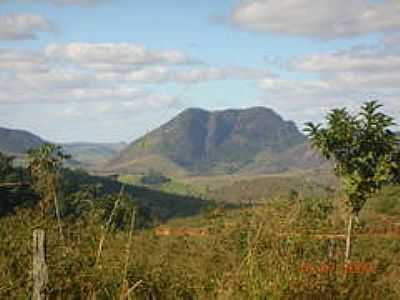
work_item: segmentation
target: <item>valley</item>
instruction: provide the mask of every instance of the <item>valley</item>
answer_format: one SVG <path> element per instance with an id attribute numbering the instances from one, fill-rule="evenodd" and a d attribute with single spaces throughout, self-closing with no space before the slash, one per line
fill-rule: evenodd
<path id="1" fill-rule="evenodd" d="M 399 221 L 400 216 L 399 185 L 388 185 L 368 200 L 354 229 L 352 263 L 344 262 L 346 246 L 346 196 L 329 162 L 321 158 L 311 147 L 309 140 L 290 122 L 285 121 L 271 110 L 262 108 L 210 112 L 194 109 L 184 111 L 172 120 L 130 144 L 120 143 L 75 143 L 53 145 L 28 132 L 2 129 L 1 149 L 0 206 L 0 266 L 3 271 L 0 275 L 0 298 L 18 298 L 30 293 L 31 280 L 26 271 L 32 269 L 31 250 L 31 235 L 34 227 L 46 231 L 49 295 L 56 297 L 98 297 L 108 299 L 109 295 L 118 295 L 127 299 L 259 299 L 267 297 L 274 299 L 290 298 L 313 299 L 332 298 L 395 299 L 399 294 Z M 45 214 L 42 205 L 47 198 L 51 201 Z M 58 215 L 51 202 L 58 199 Z M 61 164 L 60 168 L 52 167 L 54 162 Z M 64 160 L 64 152 L 72 157 Z M 28 151 L 31 146 L 37 150 Z"/>

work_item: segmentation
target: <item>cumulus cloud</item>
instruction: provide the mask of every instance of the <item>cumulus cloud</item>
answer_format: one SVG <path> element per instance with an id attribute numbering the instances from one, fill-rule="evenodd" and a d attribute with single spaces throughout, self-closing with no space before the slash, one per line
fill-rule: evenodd
<path id="1" fill-rule="evenodd" d="M 14 49 L 0 48 L 0 71 L 26 72 L 33 71 L 39 72 L 48 70 L 48 66 L 45 57 L 39 53 L 30 51 L 16 50 Z"/>
<path id="2" fill-rule="evenodd" d="M 64 106 L 70 103 L 75 103 L 73 107 L 77 107 L 78 103 L 82 107 L 90 108 L 95 115 L 108 114 L 120 115 L 126 112 L 152 110 L 178 104 L 179 99 L 162 90 L 165 83 L 172 83 L 186 87 L 197 83 L 229 79 L 238 80 L 255 80 L 263 78 L 272 78 L 272 74 L 266 70 L 241 67 L 215 67 L 196 63 L 186 54 L 177 50 L 153 50 L 140 46 L 129 44 L 78 44 L 50 45 L 41 50 L 0 49 L 0 104 L 32 103 L 60 104 Z M 66 112 L 71 116 L 77 114 L 76 110 L 71 109 Z"/>
<path id="3" fill-rule="evenodd" d="M 373 49 L 371 51 L 355 50 L 340 51 L 326 54 L 321 54 L 295 59 L 292 63 L 292 67 L 301 71 L 316 73 L 324 78 L 328 78 L 342 87 L 351 86 L 355 88 L 374 88 L 378 89 L 391 88 L 398 88 L 396 83 L 400 78 L 400 53 L 395 53 L 391 52 L 387 53 L 385 49 Z"/>
<path id="4" fill-rule="evenodd" d="M 205 64 L 176 49 L 160 50 L 149 49 L 141 45 L 121 43 L 72 43 L 64 45 L 54 44 L 49 45 L 44 49 L 43 54 L 49 63 L 60 66 L 72 66 L 87 74 L 94 74 L 95 80 L 127 82 L 154 83 L 174 82 L 179 83 L 194 83 L 208 81 L 230 79 L 251 80 L 274 76 L 268 70 L 242 67 L 238 66 L 220 67 L 213 67 Z"/>
<path id="5" fill-rule="evenodd" d="M 325 54 L 320 54 L 308 57 L 302 58 L 294 62 L 293 66 L 298 69 L 309 72 L 345 72 L 349 71 L 356 72 L 370 72 L 383 71 L 388 72 L 392 70 L 398 70 L 400 66 L 400 55 L 386 55 L 383 53 L 367 53 L 367 54 L 349 51 L 340 52 Z"/>
<path id="6" fill-rule="evenodd" d="M 182 70 L 174 75 L 175 81 L 188 82 L 197 82 L 217 80 L 224 80 L 228 79 L 241 80 L 251 80 L 275 76 L 267 70 L 258 69 L 254 69 L 241 67 L 208 67 L 206 68 L 193 68 L 186 70 Z"/>
<path id="7" fill-rule="evenodd" d="M 62 60 L 66 60 L 83 66 L 105 71 L 120 71 L 122 72 L 131 70 L 133 66 L 138 66 L 160 64 L 170 64 L 170 65 L 194 63 L 195 62 L 182 52 L 177 50 L 151 50 L 141 45 L 124 43 L 71 43 L 66 45 L 52 44 L 46 47 L 45 53 L 48 57 L 55 58 Z"/>
<path id="8" fill-rule="evenodd" d="M 400 79 L 400 53 L 396 53 L 383 48 L 370 47 L 370 49 L 358 48 L 297 58 L 290 63 L 291 67 L 297 71 L 308 73 L 319 79 L 309 80 L 295 80 L 271 79 L 261 80 L 259 86 L 265 91 L 261 101 L 276 107 L 289 116 L 301 122 L 309 120 L 320 120 L 327 111 L 335 107 L 344 106 L 350 108 L 357 108 L 362 102 L 373 99 L 377 99 L 383 103 L 389 113 L 400 119 L 400 87 L 398 83 Z"/>
<path id="9" fill-rule="evenodd" d="M 52 32 L 54 29 L 54 27 L 49 21 L 42 17 L 30 14 L 11 14 L 7 15 L 0 15 L 0 40 L 21 40 L 36 39 L 39 32 Z"/>
<path id="10" fill-rule="evenodd" d="M 247 30 L 316 38 L 323 39 L 331 39 L 357 36 L 374 32 L 388 32 L 395 31 L 400 29 L 400 3 L 395 0 L 384 0 L 380 1 L 362 0 L 354 0 L 350 1 L 344 0 L 321 0 L 317 1 L 313 0 L 283 0 L 279 1 L 271 0 L 249 0 L 241 3 L 235 7 L 230 16 L 230 20 L 234 25 Z"/>
<path id="11" fill-rule="evenodd" d="M 324 117 L 331 109 L 339 107 L 345 107 L 352 111 L 356 111 L 363 102 L 371 100 L 379 100 L 384 106 L 385 111 L 396 118 L 398 123 L 400 120 L 400 89 L 392 90 L 371 89 L 364 86 L 363 89 L 350 87 L 344 88 L 336 84 L 336 81 L 314 80 L 295 80 L 269 79 L 260 81 L 259 86 L 264 92 L 259 99 L 260 104 L 272 107 L 289 119 L 294 120 L 301 126 L 308 121 L 322 122 Z"/>
<path id="12" fill-rule="evenodd" d="M 247 68 L 243 67 L 212 67 L 204 65 L 197 67 L 189 66 L 172 68 L 165 66 L 150 66 L 129 71 L 123 73 L 115 72 L 97 72 L 96 78 L 107 80 L 115 80 L 132 82 L 151 83 L 164 83 L 171 82 L 187 84 L 193 84 L 203 82 L 225 80 L 253 80 L 275 76 L 267 70 Z"/>
<path id="13" fill-rule="evenodd" d="M 266 92 L 261 99 L 264 103 L 273 107 L 282 112 L 290 118 L 302 122 L 309 120 L 314 120 L 320 118 L 322 114 L 326 112 L 331 108 L 341 106 L 350 106 L 354 103 L 355 99 L 358 100 L 362 97 L 366 96 L 354 90 L 343 90 L 333 85 L 329 82 L 321 80 L 296 80 L 274 79 L 260 80 L 259 86 Z"/>

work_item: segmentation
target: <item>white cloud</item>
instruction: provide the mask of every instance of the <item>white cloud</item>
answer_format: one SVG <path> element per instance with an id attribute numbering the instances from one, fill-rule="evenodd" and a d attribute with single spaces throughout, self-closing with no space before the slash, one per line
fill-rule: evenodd
<path id="1" fill-rule="evenodd" d="M 201 68 L 191 68 L 174 73 L 174 79 L 179 82 L 185 82 L 192 83 L 208 81 L 233 79 L 234 80 L 251 80 L 274 76 L 269 71 L 260 69 L 256 69 L 240 67 L 205 67 Z"/>
<path id="2" fill-rule="evenodd" d="M 50 32 L 54 31 L 53 25 L 47 20 L 42 17 L 30 14 L 11 14 L 7 15 L 0 15 L 0 40 L 21 40 L 36 39 L 38 32 Z"/>
<path id="3" fill-rule="evenodd" d="M 73 101 L 69 103 L 61 110 L 56 113 L 59 117 L 74 120 L 78 120 L 83 118 L 87 119 L 97 120 L 125 118 L 129 118 L 134 114 L 142 113 L 162 109 L 168 107 L 172 107 L 179 104 L 179 99 L 173 96 L 159 93 L 155 93 L 133 90 L 135 91 L 125 91 L 124 96 L 130 96 L 124 99 L 119 98 L 115 101 L 111 101 L 106 98 L 97 98 L 97 101 L 84 102 L 80 101 Z"/>
<path id="4" fill-rule="evenodd" d="M 264 103 L 272 105 L 290 117 L 301 122 L 309 120 L 321 120 L 327 111 L 335 107 L 357 108 L 362 102 L 373 99 L 377 99 L 383 103 L 388 113 L 396 117 L 400 122 L 400 85 L 400 53 L 393 52 L 386 49 L 372 47 L 370 48 L 360 48 L 302 57 L 293 60 L 290 65 L 295 70 L 309 73 L 319 79 L 311 80 L 292 80 L 274 79 L 262 80 L 259 85 L 265 92 L 261 99 Z"/>
<path id="5" fill-rule="evenodd" d="M 92 70 L 75 66 L 64 60 L 55 62 L 42 51 L 33 52 L 10 49 L 0 49 L 0 103 L 37 103 L 42 102 L 55 103 L 80 101 L 78 102 L 105 101 L 114 102 L 130 101 L 139 97 L 144 97 L 146 94 L 141 87 L 128 86 L 125 81 L 121 81 L 116 78 L 107 78 L 99 73 Z"/>
<path id="6" fill-rule="evenodd" d="M 282 0 L 278 1 L 272 0 L 249 0 L 241 3 L 233 10 L 230 19 L 233 24 L 247 30 L 316 38 L 323 39 L 331 39 L 345 37 L 351 37 L 376 32 L 388 32 L 400 29 L 400 3 L 395 0 L 372 1 L 368 0 Z"/>
<path id="7" fill-rule="evenodd" d="M 163 83 L 172 82 L 186 84 L 193 84 L 203 82 L 226 80 L 253 80 L 274 77 L 272 73 L 267 70 L 241 67 L 212 67 L 203 65 L 198 67 L 188 66 L 177 67 L 157 66 L 149 66 L 128 71 L 122 73 L 118 72 L 96 72 L 96 78 L 104 80 L 114 80 L 131 82 L 150 83 Z"/>
<path id="8" fill-rule="evenodd" d="M 392 52 L 387 53 L 386 49 L 379 49 L 371 48 L 370 51 L 353 49 L 325 54 L 320 54 L 296 59 L 291 63 L 292 67 L 298 70 L 308 72 L 319 74 L 323 78 L 328 79 L 336 85 L 342 88 L 377 89 L 399 89 L 398 84 L 400 77 L 400 53 Z"/>
<path id="9" fill-rule="evenodd" d="M 395 48 L 400 49 L 400 33 L 397 33 L 393 34 L 388 34 L 383 37 L 382 41 L 386 48 L 387 47 L 391 47 Z"/>
<path id="10" fill-rule="evenodd" d="M 213 80 L 220 80 L 227 79 L 227 75 L 222 69 L 210 67 L 208 68 L 193 68 L 185 70 L 180 71 L 182 72 L 177 72 L 175 75 L 176 80 L 182 82 L 199 82 Z"/>
<path id="11" fill-rule="evenodd" d="M 40 53 L 28 51 L 16 50 L 14 49 L 0 48 L 0 71 L 26 72 L 31 71 L 35 71 L 39 72 L 48 70 L 48 66 L 45 57 L 40 54 Z"/>
<path id="12" fill-rule="evenodd" d="M 293 62 L 294 67 L 300 70 L 310 72 L 321 72 L 325 73 L 336 72 L 358 72 L 367 73 L 382 72 L 389 73 L 392 71 L 400 70 L 400 55 L 392 54 L 387 55 L 387 54 L 381 52 L 373 53 L 360 53 L 356 51 L 346 51 L 344 52 L 339 52 L 327 54 L 319 54 L 308 57 L 304 57 Z"/>
<path id="13" fill-rule="evenodd" d="M 273 77 L 271 73 L 266 70 L 241 67 L 214 67 L 203 64 L 193 64 L 185 53 L 175 50 L 149 50 L 144 47 L 127 44 L 70 44 L 65 46 L 53 45 L 34 51 L 11 49 L 0 49 L 0 104 L 31 104 L 40 103 L 48 105 L 76 103 L 97 115 L 103 115 L 109 113 L 114 115 L 137 111 L 149 111 L 176 104 L 179 100 L 163 91 L 163 84 L 170 83 L 180 84 L 185 86 L 197 83 L 229 79 L 236 80 L 254 80 Z M 79 116 L 76 105 L 66 110 L 66 116 Z"/>
<path id="14" fill-rule="evenodd" d="M 260 81 L 259 86 L 266 91 L 266 95 L 263 99 L 270 103 L 275 107 L 298 117 L 298 114 L 308 110 L 310 108 L 313 110 L 320 110 L 327 106 L 335 106 L 343 104 L 343 100 L 346 98 L 343 91 L 331 86 L 328 82 L 317 80 L 308 81 L 304 80 L 267 79 L 266 79 Z"/>
<path id="15" fill-rule="evenodd" d="M 132 71 L 126 74 L 124 78 L 126 80 L 132 82 L 155 83 L 160 83 L 168 81 L 172 80 L 171 79 L 171 72 L 167 67 L 163 66 L 153 66 L 155 67 L 150 67 Z"/>
<path id="16" fill-rule="evenodd" d="M 124 43 L 71 43 L 66 45 L 52 44 L 46 47 L 45 53 L 48 57 L 71 62 L 101 71 L 115 71 L 125 72 L 131 70 L 133 66 L 138 66 L 160 64 L 174 65 L 185 64 L 189 64 L 194 62 L 189 57 L 182 52 L 177 50 L 151 50 L 141 45 Z"/>
<path id="17" fill-rule="evenodd" d="M 265 91 L 259 100 L 261 104 L 272 107 L 289 119 L 297 121 L 300 125 L 310 121 L 322 122 L 323 118 L 331 109 L 339 107 L 345 107 L 354 111 L 365 101 L 378 99 L 383 104 L 386 112 L 393 116 L 400 122 L 400 101 L 398 101 L 400 94 L 400 90 L 398 89 L 389 93 L 364 87 L 364 89 L 354 88 L 344 88 L 338 85 L 334 81 L 314 80 L 309 81 L 305 80 L 292 80 L 270 79 L 261 81 L 258 86 Z"/>

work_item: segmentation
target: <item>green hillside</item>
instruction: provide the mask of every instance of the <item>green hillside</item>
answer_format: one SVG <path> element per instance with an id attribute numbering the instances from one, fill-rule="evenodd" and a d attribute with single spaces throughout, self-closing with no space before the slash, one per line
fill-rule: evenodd
<path id="1" fill-rule="evenodd" d="M 57 181 L 45 181 L 50 184 L 56 184 L 60 214 L 58 219 L 52 207 L 44 215 L 40 205 L 53 191 L 46 185 L 38 185 L 38 180 L 52 174 L 44 172 L 38 177 L 29 176 L 29 169 L 14 169 L 7 156 L 3 158 L 0 181 L 9 182 L 9 176 L 25 184 L 16 189 L 6 184 L 0 187 L 0 293 L 0 299 L 30 299 L 32 288 L 32 231 L 38 228 L 46 231 L 46 259 L 49 274 L 48 293 L 50 299 L 250 299 L 398 299 L 400 294 L 398 283 L 399 274 L 399 226 L 400 206 L 398 186 L 389 186 L 372 198 L 360 215 L 360 221 L 354 229 L 352 261 L 346 264 L 344 258 L 345 206 L 335 178 L 324 169 L 313 171 L 295 171 L 266 175 L 229 175 L 176 178 L 157 185 L 139 185 L 140 176 L 120 176 L 122 183 L 112 178 L 93 176 L 78 170 L 61 169 Z"/>
<path id="2" fill-rule="evenodd" d="M 293 122 L 284 120 L 276 113 L 270 109 L 263 107 L 255 107 L 247 109 L 232 109 L 212 112 L 193 108 L 184 111 L 167 123 L 134 142 L 108 163 L 107 167 L 112 170 L 124 173 L 142 173 L 149 169 L 156 169 L 169 175 L 230 174 L 243 172 L 265 174 L 286 171 L 292 169 L 303 169 L 320 166 L 322 162 L 308 147 L 306 138 L 297 128 Z"/>

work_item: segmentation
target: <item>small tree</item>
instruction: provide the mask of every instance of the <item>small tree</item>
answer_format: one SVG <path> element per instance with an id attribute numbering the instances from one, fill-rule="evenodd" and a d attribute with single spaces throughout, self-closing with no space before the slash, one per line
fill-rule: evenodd
<path id="1" fill-rule="evenodd" d="M 345 260 L 349 262 L 351 253 L 351 238 L 353 221 L 358 215 L 369 197 L 381 189 L 383 185 L 392 183 L 399 179 L 400 156 L 399 151 L 399 141 L 390 128 L 395 125 L 393 118 L 379 111 L 380 105 L 375 100 L 364 104 L 358 114 L 352 115 L 345 108 L 332 110 L 326 118 L 327 123 L 325 128 L 320 124 L 306 123 L 305 131 L 309 134 L 313 147 L 317 148 L 325 158 L 333 162 L 335 174 L 341 179 L 342 187 L 347 196 L 346 203 L 349 209 L 349 218 L 347 230 Z"/>
<path id="2" fill-rule="evenodd" d="M 29 168 L 32 178 L 33 178 L 34 188 L 41 196 L 40 207 L 43 215 L 49 212 L 52 207 L 51 201 L 53 202 L 59 226 L 60 234 L 62 238 L 62 229 L 60 220 L 61 218 L 58 199 L 59 187 L 59 178 L 61 169 L 62 169 L 64 160 L 68 159 L 71 157 L 65 154 L 61 146 L 50 144 L 43 144 L 41 147 L 28 151 L 29 164 Z"/>

